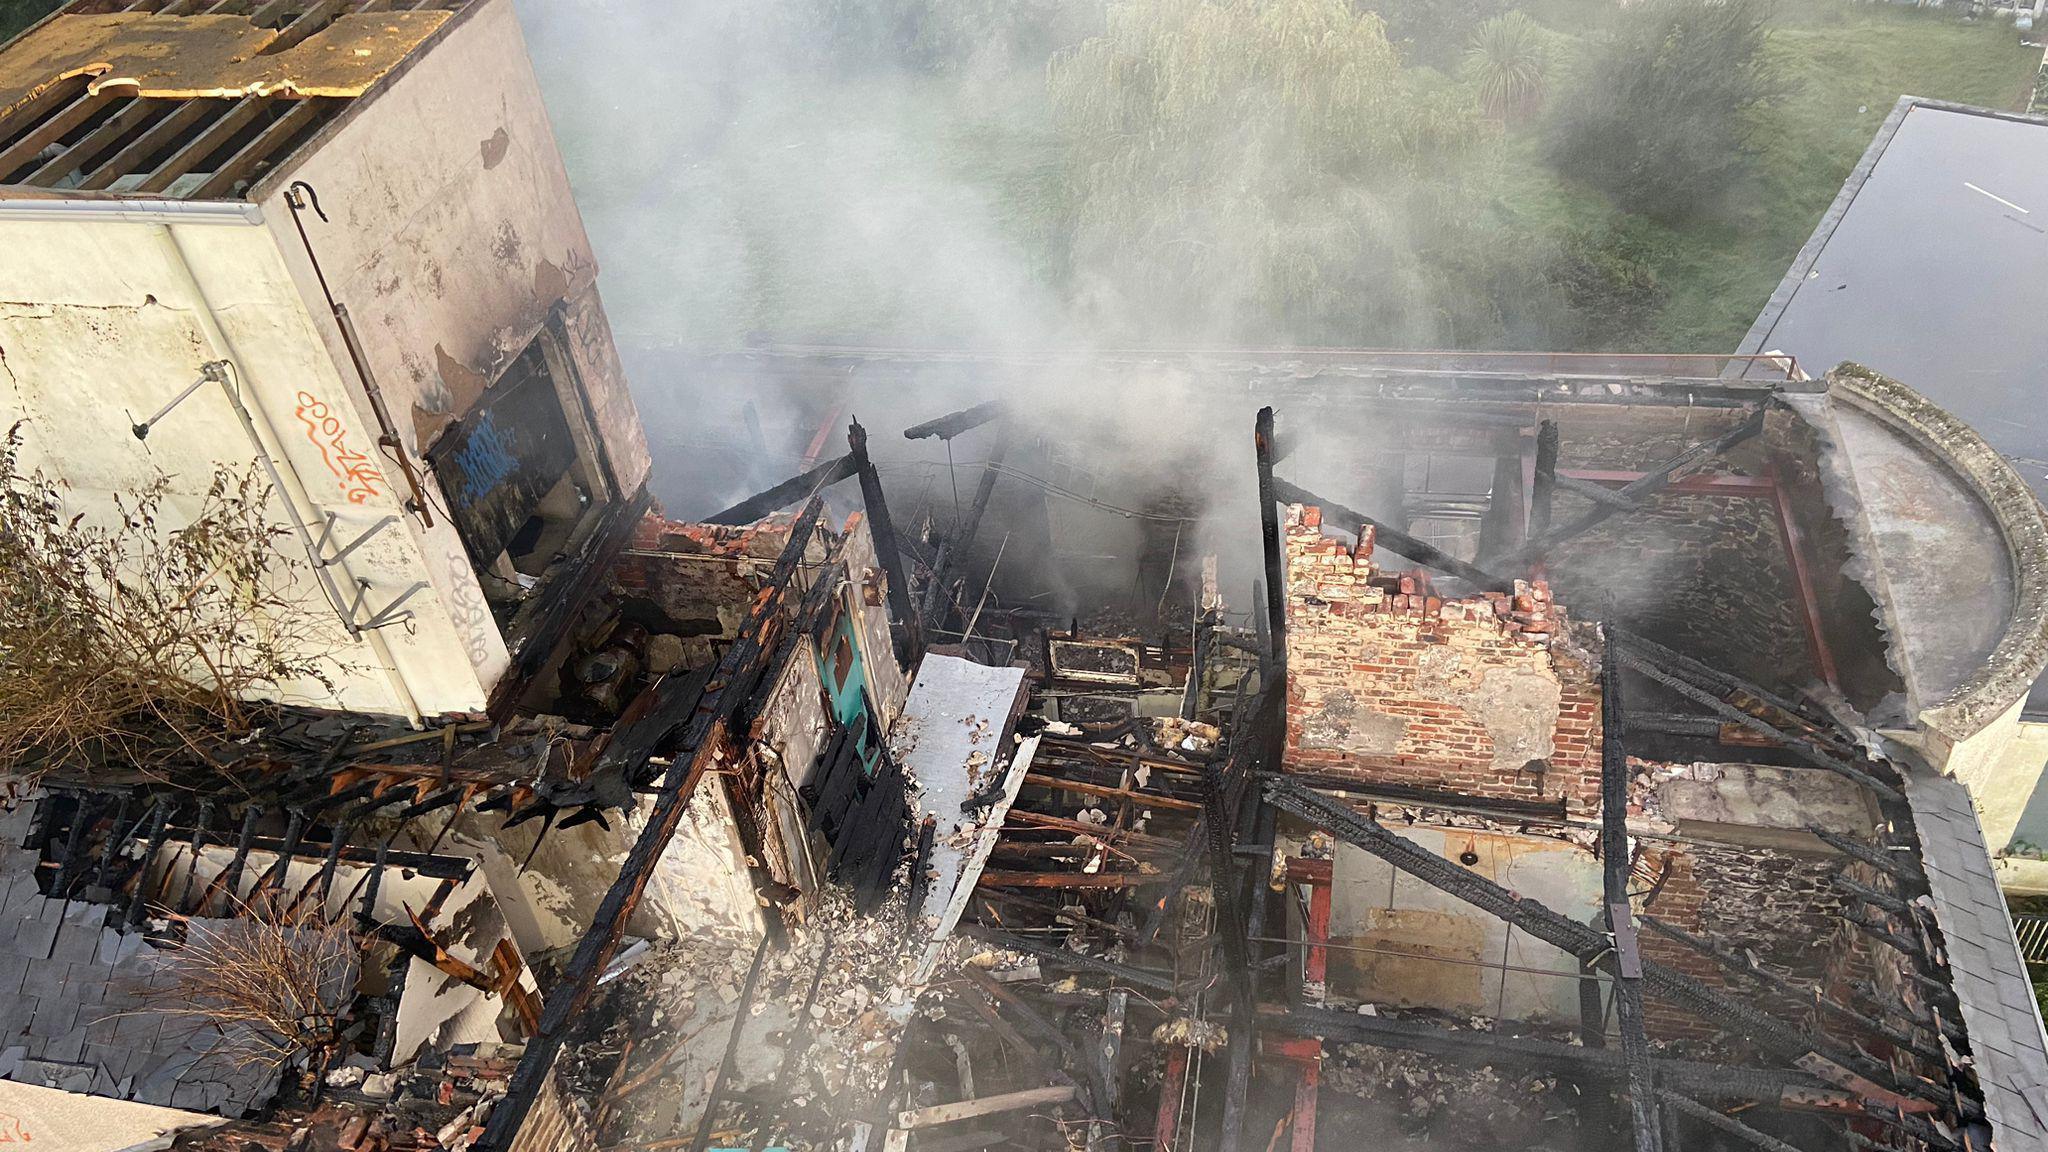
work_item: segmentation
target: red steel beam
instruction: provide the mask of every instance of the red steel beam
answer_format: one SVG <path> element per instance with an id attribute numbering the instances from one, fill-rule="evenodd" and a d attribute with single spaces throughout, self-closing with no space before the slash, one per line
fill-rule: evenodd
<path id="1" fill-rule="evenodd" d="M 1821 624 L 1821 614 L 1806 555 L 1805 544 L 1775 461 L 1768 464 L 1766 476 L 1771 485 L 1778 527 L 1798 592 L 1807 641 L 1817 672 L 1829 686 L 1838 686 L 1838 670 Z"/>
<path id="2" fill-rule="evenodd" d="M 1159 1102 L 1155 1124 L 1155 1149 L 1159 1152 L 1175 1152 L 1174 1145 L 1179 1122 L 1180 1102 L 1188 1067 L 1188 1050 L 1184 1047 L 1176 1047 L 1170 1053 L 1161 1083 Z"/>
<path id="3" fill-rule="evenodd" d="M 1285 868 L 1288 882 L 1310 885 L 1311 891 L 1305 934 L 1306 945 L 1303 976 L 1303 998 L 1314 1003 L 1321 1003 L 1326 995 L 1328 948 L 1332 909 L 1333 861 L 1290 858 Z"/>

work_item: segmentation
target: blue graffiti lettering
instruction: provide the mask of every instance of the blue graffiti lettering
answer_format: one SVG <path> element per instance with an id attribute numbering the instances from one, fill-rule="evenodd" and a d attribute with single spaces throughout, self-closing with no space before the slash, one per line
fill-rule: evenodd
<path id="1" fill-rule="evenodd" d="M 516 471 L 518 462 L 512 453 L 510 441 L 496 426 L 492 413 L 487 410 L 479 414 L 462 448 L 453 455 L 453 461 L 464 479 L 463 490 L 457 497 L 458 506 L 467 507 L 480 497 L 488 493 Z"/>

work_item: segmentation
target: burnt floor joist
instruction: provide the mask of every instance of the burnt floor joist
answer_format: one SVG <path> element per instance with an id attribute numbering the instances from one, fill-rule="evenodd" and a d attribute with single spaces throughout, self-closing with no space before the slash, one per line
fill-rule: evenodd
<path id="1" fill-rule="evenodd" d="M 650 817 L 561 976 L 548 992 L 547 1006 L 507 1089 L 476 1148 L 489 1152 L 508 1152 L 567 1038 L 570 1023 L 586 1008 L 601 973 L 610 961 L 662 855 L 679 826 L 686 807 L 717 749 L 725 743 L 731 718 L 761 688 L 783 627 L 796 573 L 820 520 L 823 502 L 814 496 L 806 505 L 749 616 L 720 661 L 706 689 L 688 713 L 664 716 L 670 736 L 653 742 L 654 749 L 674 748 Z"/>
<path id="2" fill-rule="evenodd" d="M 1287 780 L 1268 782 L 1267 801 L 1376 856 L 1399 870 L 1501 919 L 1613 976 L 1620 976 L 1621 960 L 1607 933 L 1564 916 L 1537 901 L 1517 895 L 1406 840 L 1346 804 L 1323 797 Z M 1940 1108 L 1949 1100 L 1928 1084 L 1902 1082 L 1888 1067 L 1862 1053 L 1782 1022 L 1749 1004 L 1736 1001 L 1690 977 L 1647 958 L 1639 960 L 1645 989 L 1721 1028 L 1741 1035 L 1776 1057 L 1811 1068 L 1828 1079 L 1885 1104 L 1901 1104 L 1908 1095 Z"/>

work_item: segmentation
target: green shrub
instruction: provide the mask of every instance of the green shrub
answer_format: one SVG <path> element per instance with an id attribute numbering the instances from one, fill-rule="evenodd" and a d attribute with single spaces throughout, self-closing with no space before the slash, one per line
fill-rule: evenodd
<path id="1" fill-rule="evenodd" d="M 1668 221 L 1696 216 L 1712 206 L 1721 188 L 1748 160 L 1750 110 L 1779 93 L 1765 55 L 1770 13 L 1766 0 L 1643 0 L 1618 18 L 1613 35 L 1597 49 L 1577 84 L 1557 106 L 1547 147 L 1551 162 L 1563 175 L 1584 180 L 1606 192 L 1620 207 Z"/>

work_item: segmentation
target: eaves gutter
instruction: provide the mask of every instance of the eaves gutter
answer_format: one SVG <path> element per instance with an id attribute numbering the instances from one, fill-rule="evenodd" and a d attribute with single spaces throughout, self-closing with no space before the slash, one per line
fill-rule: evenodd
<path id="1" fill-rule="evenodd" d="M 65 221 L 100 220 L 131 223 L 193 225 L 254 225 L 263 223 L 264 215 L 259 204 L 242 201 L 193 201 L 159 198 L 95 198 L 62 196 L 40 196 L 34 197 L 0 198 L 0 221 Z"/>

